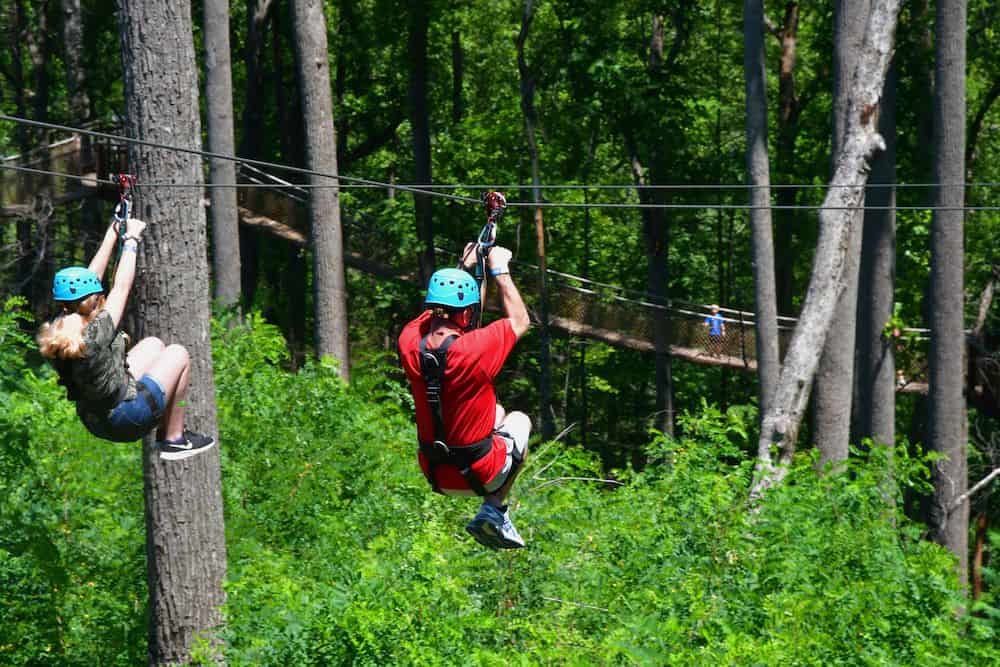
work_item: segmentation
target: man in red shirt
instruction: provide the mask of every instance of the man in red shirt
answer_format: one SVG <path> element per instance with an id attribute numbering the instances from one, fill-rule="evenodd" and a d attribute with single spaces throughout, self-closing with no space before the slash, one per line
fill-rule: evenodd
<path id="1" fill-rule="evenodd" d="M 493 548 L 523 548 L 524 542 L 513 525 L 504 501 L 525 458 L 531 422 L 521 411 L 507 414 L 497 401 L 493 383 L 518 339 L 528 330 L 530 323 L 527 309 L 509 274 L 510 251 L 498 246 L 491 249 L 486 262 L 498 290 L 506 316 L 483 328 L 475 328 L 481 305 L 480 285 L 465 269 L 443 269 L 434 273 L 429 282 L 425 303 L 428 309 L 404 327 L 398 341 L 401 363 L 408 377 L 416 408 L 420 467 L 435 491 L 449 495 L 478 495 L 485 498 L 479 511 L 465 529 L 479 542 Z"/>

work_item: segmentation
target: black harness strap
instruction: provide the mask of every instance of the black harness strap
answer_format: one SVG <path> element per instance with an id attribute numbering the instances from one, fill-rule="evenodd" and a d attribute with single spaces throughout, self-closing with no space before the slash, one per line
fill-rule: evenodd
<path id="1" fill-rule="evenodd" d="M 419 346 L 421 369 L 426 388 L 427 399 L 434 419 L 435 439 L 432 443 L 420 442 L 419 446 L 428 463 L 428 479 L 435 493 L 442 493 L 436 479 L 436 466 L 440 464 L 454 465 L 474 492 L 481 496 L 487 495 L 483 483 L 472 469 L 473 464 L 488 454 L 492 450 L 493 434 L 473 444 L 449 446 L 444 440 L 444 425 L 441 410 L 441 396 L 448 349 L 458 336 L 452 335 L 445 339 L 437 349 L 427 350 L 427 336 L 421 339 Z"/>

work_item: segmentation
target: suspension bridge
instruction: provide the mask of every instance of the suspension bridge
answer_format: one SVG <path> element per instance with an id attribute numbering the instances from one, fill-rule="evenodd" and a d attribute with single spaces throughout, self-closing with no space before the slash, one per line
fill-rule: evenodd
<path id="1" fill-rule="evenodd" d="M 711 312 L 711 305 L 655 298 L 647 293 L 547 269 L 548 327 L 563 333 L 645 353 L 655 352 L 658 346 L 673 357 L 697 364 L 756 372 L 755 312 L 736 308 L 720 307 L 726 330 L 721 336 L 710 336 L 705 319 Z M 0 216 L 38 221 L 51 215 L 53 208 L 94 196 L 116 202 L 119 193 L 106 175 L 125 171 L 128 140 L 104 133 L 81 134 L 69 133 L 29 153 L 0 159 Z M 308 188 L 289 182 L 253 164 L 238 161 L 238 210 L 240 223 L 266 232 L 289 243 L 304 247 L 308 244 L 307 224 Z M 380 253 L 372 225 L 363 224 L 344 211 L 345 262 L 349 268 L 382 278 L 413 284 L 420 282 L 413 267 L 401 266 L 388 246 Z M 926 393 L 926 330 L 908 329 L 893 341 L 900 373 L 896 390 L 903 392 Z M 537 322 L 540 303 L 536 266 L 519 262 L 521 278 L 517 281 L 534 318 Z M 779 347 L 784 352 L 796 323 L 796 318 L 779 317 Z M 456 262 L 458 250 L 437 247 L 440 264 Z M 489 302 L 487 307 L 497 310 L 500 304 Z"/>

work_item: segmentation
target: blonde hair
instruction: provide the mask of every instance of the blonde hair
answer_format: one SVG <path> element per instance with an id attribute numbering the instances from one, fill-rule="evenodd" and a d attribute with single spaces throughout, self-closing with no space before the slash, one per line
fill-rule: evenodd
<path id="1" fill-rule="evenodd" d="M 95 294 L 75 302 L 63 304 L 63 313 L 41 326 L 36 337 L 36 341 L 43 356 L 50 359 L 80 359 L 87 350 L 82 336 L 84 329 L 103 306 L 104 297 L 100 294 Z"/>

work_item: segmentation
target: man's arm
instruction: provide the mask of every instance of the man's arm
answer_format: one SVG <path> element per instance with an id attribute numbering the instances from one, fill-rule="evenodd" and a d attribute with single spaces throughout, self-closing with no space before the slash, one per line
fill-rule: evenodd
<path id="1" fill-rule="evenodd" d="M 520 294 L 513 282 L 509 272 L 509 264 L 512 254 L 508 249 L 498 246 L 492 248 L 488 257 L 489 271 L 494 278 L 506 316 L 510 319 L 514 333 L 518 339 L 530 328 L 530 320 L 527 309 Z"/>
<path id="2" fill-rule="evenodd" d="M 530 327 L 530 318 L 526 306 L 509 273 L 495 276 L 495 281 L 505 313 L 510 320 L 514 332 L 517 338 L 522 337 Z"/>

